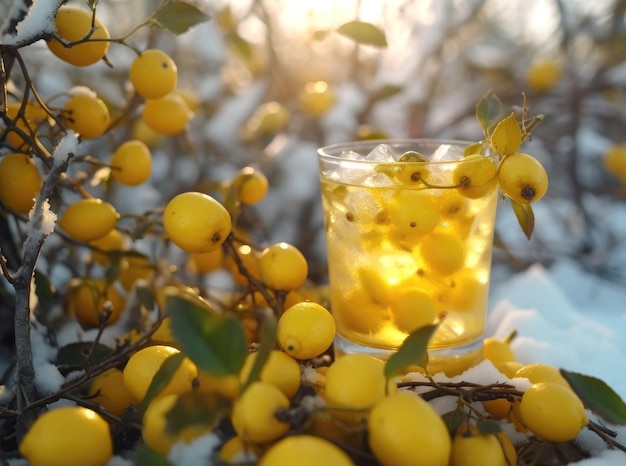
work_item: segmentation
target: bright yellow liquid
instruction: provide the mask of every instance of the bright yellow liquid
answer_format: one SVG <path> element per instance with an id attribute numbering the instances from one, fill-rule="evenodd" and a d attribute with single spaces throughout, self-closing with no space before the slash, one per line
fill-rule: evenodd
<path id="1" fill-rule="evenodd" d="M 428 188 L 423 185 L 409 187 L 395 186 L 362 186 L 346 184 L 322 178 L 321 185 L 326 227 L 331 304 L 339 336 L 358 345 L 385 350 L 396 350 L 411 331 L 420 326 L 441 321 L 440 326 L 431 341 L 431 349 L 449 348 L 465 344 L 482 337 L 486 315 L 497 192 L 496 184 L 478 199 L 464 197 L 456 188 Z M 416 206 L 421 206 L 422 212 L 414 210 Z"/>

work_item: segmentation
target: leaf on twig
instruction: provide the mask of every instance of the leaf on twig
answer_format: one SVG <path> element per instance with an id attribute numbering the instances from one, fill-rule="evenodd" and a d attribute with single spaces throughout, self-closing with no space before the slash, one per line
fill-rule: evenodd
<path id="1" fill-rule="evenodd" d="M 180 352 L 173 354 L 164 360 L 156 374 L 154 376 L 150 384 L 142 401 L 142 407 L 145 409 L 150 403 L 154 397 L 164 390 L 186 357 L 184 353 Z"/>
<path id="2" fill-rule="evenodd" d="M 218 377 L 237 374 L 243 365 L 248 351 L 248 347 L 244 329 L 240 321 L 234 316 L 218 314 L 212 312 L 198 302 L 180 295 L 166 297 L 165 313 L 170 316 L 172 333 L 183 350 L 196 365 L 200 369 Z"/>
<path id="3" fill-rule="evenodd" d="M 192 3 L 184 1 L 173 1 L 166 3 L 163 7 L 156 10 L 150 19 L 150 23 L 160 28 L 168 30 L 174 34 L 179 35 L 185 33 L 191 28 L 210 19 L 210 16 Z"/>
<path id="4" fill-rule="evenodd" d="M 371 23 L 354 20 L 343 24 L 337 28 L 336 32 L 355 41 L 356 42 L 363 45 L 369 45 L 379 47 L 386 47 L 387 43 L 385 33 L 380 29 Z"/>
<path id="5" fill-rule="evenodd" d="M 386 377 L 390 378 L 401 373 L 412 366 L 418 366 L 426 369 L 428 362 L 428 355 L 427 346 L 432 336 L 439 326 L 438 324 L 433 324 L 422 327 L 411 333 L 406 338 L 396 353 L 392 354 L 386 363 L 384 371 Z"/>
<path id="6" fill-rule="evenodd" d="M 514 154 L 520 147 L 522 140 L 522 134 L 517 120 L 514 114 L 512 112 L 510 115 L 499 122 L 496 126 L 491 136 L 491 144 L 497 153 L 505 156 Z"/>
<path id="7" fill-rule="evenodd" d="M 561 369 L 560 372 L 586 407 L 599 416 L 607 422 L 616 425 L 626 425 L 626 404 L 616 392 L 607 384 L 602 380 L 598 378 L 582 374 Z"/>
<path id="8" fill-rule="evenodd" d="M 476 109 L 476 118 L 483 129 L 484 134 L 487 136 L 491 127 L 499 120 L 502 114 L 502 104 L 498 97 L 491 91 L 486 94 L 477 102 Z"/>
<path id="9" fill-rule="evenodd" d="M 509 199 L 510 201 L 519 224 L 522 229 L 528 240 L 530 240 L 534 229 L 535 220 L 534 213 L 530 204 L 522 204 L 513 200 L 514 199 Z"/>
<path id="10" fill-rule="evenodd" d="M 274 314 L 270 308 L 262 308 L 258 311 L 261 315 L 260 334 L 260 345 L 257 351 L 256 357 L 247 378 L 244 382 L 241 389 L 242 394 L 251 384 L 259 378 L 260 374 L 272 351 L 275 347 L 277 322 Z"/>
<path id="11" fill-rule="evenodd" d="M 101 361 L 110 355 L 114 351 L 109 347 L 99 343 L 95 344 L 92 342 L 74 342 L 61 347 L 57 353 L 56 364 L 62 373 L 67 373 L 73 370 L 83 370 L 87 362 L 86 357 L 90 355 L 88 362 L 92 365 Z"/>

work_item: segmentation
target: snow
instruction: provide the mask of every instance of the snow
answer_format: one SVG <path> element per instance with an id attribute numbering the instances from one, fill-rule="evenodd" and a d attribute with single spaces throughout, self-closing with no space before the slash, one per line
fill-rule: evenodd
<path id="1" fill-rule="evenodd" d="M 26 16 L 17 26 L 17 32 L 13 35 L 5 34 L 0 40 L 0 44 L 17 46 L 28 43 L 42 34 L 50 34 L 56 31 L 53 19 L 56 11 L 63 2 L 62 0 L 41 0 L 33 2 Z"/>

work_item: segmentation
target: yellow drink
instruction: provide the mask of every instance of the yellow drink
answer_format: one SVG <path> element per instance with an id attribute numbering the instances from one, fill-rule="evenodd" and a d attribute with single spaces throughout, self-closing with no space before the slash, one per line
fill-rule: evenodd
<path id="1" fill-rule="evenodd" d="M 358 153 L 366 155 L 380 142 L 349 143 L 320 149 L 320 158 L 322 199 L 325 218 L 332 311 L 337 325 L 336 352 L 360 351 L 386 357 L 400 346 L 409 333 L 422 326 L 441 321 L 429 347 L 432 371 L 458 372 L 479 360 L 485 323 L 497 194 L 495 157 L 462 158 L 463 145 L 456 142 L 447 157 L 461 157 L 457 160 L 417 161 L 414 155 L 402 157 L 407 151 L 416 151 L 427 157 L 443 142 L 423 140 L 410 141 L 386 142 L 395 155 L 409 161 L 373 161 L 360 159 Z M 486 179 L 478 185 L 469 182 L 481 177 Z"/>

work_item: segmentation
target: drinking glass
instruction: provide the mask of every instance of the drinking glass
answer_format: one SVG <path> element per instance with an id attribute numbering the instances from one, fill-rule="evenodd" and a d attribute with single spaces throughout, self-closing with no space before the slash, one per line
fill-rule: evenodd
<path id="1" fill-rule="evenodd" d="M 494 227 L 498 195 L 497 156 L 473 154 L 470 142 L 420 139 L 347 142 L 318 148 L 322 204 L 325 222 L 331 310 L 336 321 L 337 333 L 334 345 L 336 354 L 360 352 L 386 359 L 398 348 L 412 331 L 429 324 L 440 323 L 429 344 L 429 373 L 444 372 L 448 375 L 457 374 L 480 361 L 487 308 Z"/>

